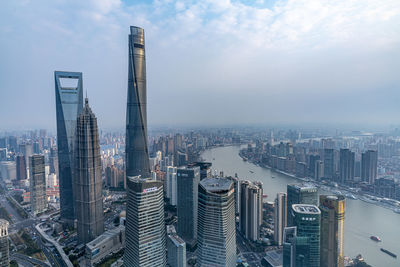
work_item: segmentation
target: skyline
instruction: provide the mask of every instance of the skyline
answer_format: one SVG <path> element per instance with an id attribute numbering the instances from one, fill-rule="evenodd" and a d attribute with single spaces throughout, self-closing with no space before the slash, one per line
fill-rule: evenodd
<path id="1" fill-rule="evenodd" d="M 148 104 L 148 125 L 233 125 L 248 124 L 345 125 L 386 126 L 399 123 L 400 110 L 397 105 L 400 94 L 396 88 L 400 81 L 396 71 L 400 66 L 400 30 L 396 26 L 400 20 L 400 5 L 395 1 L 341 1 L 333 3 L 314 1 L 259 1 L 251 6 L 247 1 L 193 2 L 155 1 L 151 3 L 109 0 L 85 3 L 60 1 L 55 3 L 20 1 L 5 4 L 1 14 L 0 34 L 4 37 L 0 47 L 4 59 L 0 65 L 0 113 L 4 114 L 0 120 L 1 129 L 56 128 L 54 93 L 52 75 L 55 70 L 83 72 L 84 86 L 98 115 L 100 128 L 123 128 L 125 117 L 124 100 L 126 96 L 128 65 L 127 37 L 126 32 L 130 25 L 142 26 L 147 33 Z"/>

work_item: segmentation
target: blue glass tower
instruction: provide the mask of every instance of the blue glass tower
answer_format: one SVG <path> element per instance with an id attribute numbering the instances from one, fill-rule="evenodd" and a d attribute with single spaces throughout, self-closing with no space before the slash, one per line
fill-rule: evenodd
<path id="1" fill-rule="evenodd" d="M 128 78 L 128 86 L 126 124 L 126 176 L 136 176 L 141 175 L 142 178 L 147 178 L 151 177 L 150 172 L 149 159 L 149 155 L 147 143 L 147 119 L 146 82 L 145 46 L 144 35 L 144 31 L 141 27 L 130 26 L 129 45 L 129 55 Z"/>
<path id="2" fill-rule="evenodd" d="M 74 209 L 73 186 L 73 149 L 76 137 L 76 121 L 77 117 L 82 111 L 83 105 L 82 72 L 67 72 L 55 71 L 55 84 L 56 106 L 57 130 L 58 159 L 59 169 L 60 199 L 60 211 L 61 219 L 67 223 L 72 224 L 75 218 Z M 77 85 L 69 85 L 72 79 Z"/>

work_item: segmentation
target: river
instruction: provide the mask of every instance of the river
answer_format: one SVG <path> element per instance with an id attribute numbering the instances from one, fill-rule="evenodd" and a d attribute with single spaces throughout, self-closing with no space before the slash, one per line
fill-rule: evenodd
<path id="1" fill-rule="evenodd" d="M 354 258 L 357 254 L 362 254 L 367 263 L 375 267 L 400 267 L 400 260 L 393 258 L 379 250 L 382 247 L 400 256 L 400 214 L 397 214 L 390 210 L 358 200 L 346 199 L 345 229 L 344 244 L 345 255 Z M 278 192 L 286 192 L 286 187 L 288 183 L 295 183 L 299 181 L 291 177 L 273 171 L 269 169 L 260 167 L 248 162 L 243 161 L 238 155 L 240 148 L 239 146 L 229 146 L 225 147 L 219 147 L 204 151 L 201 156 L 205 160 L 212 163 L 212 170 L 223 171 L 225 175 L 234 176 L 236 172 L 241 180 L 262 181 L 264 194 L 268 195 L 267 201 L 273 201 Z M 377 243 L 369 239 L 371 235 L 377 235 L 382 239 L 382 243 Z"/>

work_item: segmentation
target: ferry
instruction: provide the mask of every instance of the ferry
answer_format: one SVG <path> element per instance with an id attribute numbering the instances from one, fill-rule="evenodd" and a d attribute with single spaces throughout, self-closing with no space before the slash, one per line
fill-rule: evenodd
<path id="1" fill-rule="evenodd" d="M 376 236 L 370 236 L 370 239 L 377 242 L 381 242 L 381 241 L 380 237 Z"/>
<path id="2" fill-rule="evenodd" d="M 397 258 L 397 255 L 383 248 L 380 248 L 381 251 L 395 258 Z"/>
<path id="3" fill-rule="evenodd" d="M 255 172 L 250 170 L 250 171 L 248 172 L 253 173 Z"/>

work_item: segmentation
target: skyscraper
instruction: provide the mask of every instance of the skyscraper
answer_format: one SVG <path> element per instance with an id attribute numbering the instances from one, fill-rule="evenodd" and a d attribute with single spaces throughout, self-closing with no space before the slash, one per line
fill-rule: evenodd
<path id="1" fill-rule="evenodd" d="M 162 182 L 151 180 L 147 178 L 141 178 L 138 176 L 127 178 L 128 195 L 126 216 L 126 247 L 124 257 L 124 266 L 143 267 L 166 266 L 166 248 L 164 214 L 164 208 L 163 189 Z"/>
<path id="2" fill-rule="evenodd" d="M 47 208 L 46 187 L 45 164 L 45 160 L 43 155 L 36 155 L 36 154 L 29 157 L 30 164 L 30 184 L 31 210 L 35 215 L 42 212 Z"/>
<path id="3" fill-rule="evenodd" d="M 287 194 L 285 193 L 278 193 L 276 199 L 275 198 L 274 213 L 274 240 L 277 245 L 281 246 L 283 243 L 283 238 L 284 230 L 286 226 L 287 222 Z"/>
<path id="4" fill-rule="evenodd" d="M 167 167 L 166 178 L 166 195 L 169 200 L 171 205 L 176 206 L 177 204 L 177 167 L 169 166 Z"/>
<path id="5" fill-rule="evenodd" d="M 342 196 L 320 195 L 320 205 L 319 207 L 321 211 L 321 236 L 320 240 L 321 250 L 321 267 L 344 267 L 344 255 L 343 246 L 345 208 L 345 198 Z"/>
<path id="6" fill-rule="evenodd" d="M 305 204 L 318 205 L 318 197 L 317 188 L 313 186 L 308 185 L 292 184 L 288 184 L 287 187 L 287 226 L 294 226 L 293 221 L 293 214 L 291 213 L 293 204 Z"/>
<path id="7" fill-rule="evenodd" d="M 186 267 L 186 245 L 184 241 L 176 234 L 171 233 L 173 234 L 168 234 L 167 244 L 168 258 L 168 263 L 170 267 Z"/>
<path id="8" fill-rule="evenodd" d="M 162 266 L 166 265 L 166 250 L 164 211 L 163 187 L 161 182 L 148 179 L 151 178 L 147 140 L 146 90 L 145 48 L 144 31 L 142 28 L 130 26 L 129 45 L 128 88 L 127 106 L 126 129 L 126 154 L 127 199 L 126 224 L 126 247 L 124 257 L 124 262 L 125 266 L 141 267 Z"/>
<path id="9" fill-rule="evenodd" d="M 16 172 L 17 180 L 25 180 L 27 177 L 27 171 L 25 157 L 22 155 L 17 155 L 16 158 Z"/>
<path id="10" fill-rule="evenodd" d="M 178 216 L 177 231 L 180 237 L 182 237 L 188 245 L 188 246 L 192 247 L 196 244 L 197 238 L 197 227 L 198 223 L 197 219 L 198 207 L 198 187 L 200 180 L 200 167 L 182 167 L 177 169 L 177 214 Z"/>
<path id="11" fill-rule="evenodd" d="M 240 191 L 240 201 L 239 224 L 241 232 L 250 240 L 255 241 L 258 239 L 262 222 L 262 187 L 261 183 L 252 183 L 248 181 L 242 181 Z"/>
<path id="12" fill-rule="evenodd" d="M 0 220 L 0 267 L 8 267 L 10 262 L 9 256 L 9 252 L 8 233 L 8 228 L 9 222 L 5 220 L 1 219 Z"/>
<path id="13" fill-rule="evenodd" d="M 334 150 L 330 148 L 326 148 L 325 150 L 324 148 L 324 163 L 323 161 L 324 167 L 324 177 L 327 179 L 333 179 L 335 175 L 334 176 L 335 171 L 334 164 Z"/>
<path id="14" fill-rule="evenodd" d="M 141 27 L 130 26 L 129 45 L 129 55 L 128 78 L 128 84 L 126 128 L 126 176 L 136 176 L 140 175 L 144 178 L 147 177 L 151 177 L 150 172 L 149 155 L 147 143 L 147 111 L 146 88 L 146 72 L 144 31 Z"/>
<path id="15" fill-rule="evenodd" d="M 297 228 L 297 237 L 306 237 L 305 244 L 309 246 L 308 262 L 304 262 L 307 264 L 301 266 L 314 267 L 320 267 L 320 222 L 321 212 L 316 205 L 294 204 L 291 211 L 293 215 L 293 220 L 294 224 Z"/>
<path id="16" fill-rule="evenodd" d="M 370 184 L 374 184 L 377 177 L 377 167 L 378 155 L 377 151 L 371 150 L 369 150 L 363 153 L 362 152 L 361 167 L 361 180 Z"/>
<path id="17" fill-rule="evenodd" d="M 104 232 L 103 204 L 102 189 L 102 174 L 100 150 L 98 129 L 97 124 L 97 119 L 89 106 L 87 97 L 84 108 L 77 118 L 76 135 L 76 146 L 74 150 L 75 158 L 75 167 L 74 178 L 75 206 L 77 222 L 77 230 L 79 243 L 88 243 Z"/>
<path id="18" fill-rule="evenodd" d="M 60 212 L 61 218 L 65 223 L 72 224 L 75 218 L 74 208 L 73 185 L 73 148 L 75 144 L 76 126 L 76 122 L 77 116 L 81 113 L 83 106 L 83 96 L 82 73 L 78 72 L 65 72 L 55 71 L 55 84 L 56 106 L 57 130 L 58 161 L 59 167 L 60 203 Z M 68 84 L 72 82 L 76 82 L 76 84 Z"/>
<path id="19" fill-rule="evenodd" d="M 199 183 L 198 208 L 198 262 L 199 266 L 227 267 L 236 266 L 236 241 L 235 218 L 234 189 L 233 184 L 228 178 L 206 178 Z"/>
<path id="20" fill-rule="evenodd" d="M 340 166 L 339 164 L 340 172 L 340 182 L 343 183 L 350 183 L 354 181 L 354 173 L 355 157 L 355 153 L 350 151 L 349 149 L 340 149 Z"/>
<path id="21" fill-rule="evenodd" d="M 304 236 L 297 236 L 297 227 L 287 227 L 284 229 L 283 244 L 283 267 L 308 267 L 310 253 L 309 248 L 310 250 L 309 238 Z"/>
<path id="22" fill-rule="evenodd" d="M 57 175 L 57 176 L 59 175 L 58 170 L 58 160 L 57 149 L 53 147 L 53 148 L 50 149 L 49 162 L 50 169 L 50 173 L 53 173 Z"/>

